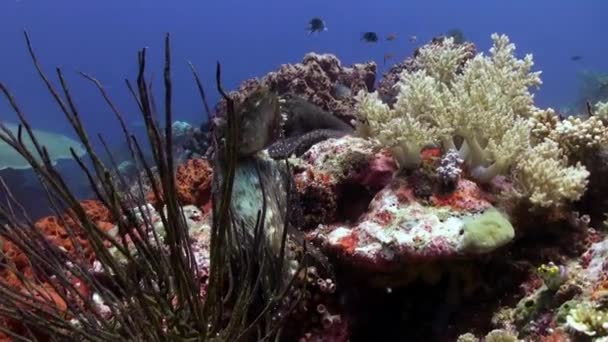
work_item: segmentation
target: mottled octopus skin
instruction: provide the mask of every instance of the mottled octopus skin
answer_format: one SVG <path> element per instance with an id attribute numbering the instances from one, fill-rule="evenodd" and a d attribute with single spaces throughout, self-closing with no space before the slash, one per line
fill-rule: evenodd
<path id="1" fill-rule="evenodd" d="M 268 149 L 269 155 L 274 159 L 282 159 L 290 157 L 291 155 L 300 156 L 304 154 L 310 147 L 320 142 L 328 139 L 341 137 L 347 134 L 346 132 L 328 129 L 319 129 L 304 134 L 300 136 L 280 140 L 271 145 Z"/>
<path id="2" fill-rule="evenodd" d="M 293 154 L 300 156 L 306 152 L 312 146 L 322 141 L 332 138 L 338 138 L 353 132 L 352 127 L 330 113 L 298 96 L 289 95 L 284 98 L 284 102 L 281 107 L 285 117 L 283 127 L 284 138 L 271 145 L 268 150 L 270 156 L 275 159 L 282 159 L 287 158 Z"/>

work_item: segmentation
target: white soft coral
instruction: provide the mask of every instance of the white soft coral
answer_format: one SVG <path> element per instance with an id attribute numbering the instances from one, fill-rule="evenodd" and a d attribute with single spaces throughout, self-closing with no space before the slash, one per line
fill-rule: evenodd
<path id="1" fill-rule="evenodd" d="M 360 117 L 361 122 L 358 126 L 358 132 L 364 137 L 371 139 L 384 146 L 391 148 L 399 164 L 403 167 L 407 167 L 411 165 L 416 165 L 420 160 L 420 152 L 425 146 L 434 142 L 439 138 L 439 129 L 430 123 L 426 122 L 406 111 L 391 109 L 379 99 L 377 92 L 371 93 L 360 91 L 357 96 L 358 104 L 358 113 L 365 113 L 365 115 Z"/>
<path id="2" fill-rule="evenodd" d="M 472 178 L 482 182 L 489 182 L 495 175 L 507 173 L 515 165 L 514 172 L 516 183 L 522 193 L 529 197 L 533 204 L 544 207 L 560 205 L 565 202 L 579 199 L 586 189 L 589 173 L 580 163 L 570 167 L 567 156 L 582 148 L 608 143 L 608 136 L 600 119 L 593 118 L 584 122 L 578 119 L 559 120 L 552 109 L 543 110 L 536 108 L 529 88 L 541 85 L 540 72 L 532 72 L 533 62 L 531 54 L 519 59 L 514 56 L 515 47 L 505 35 L 492 34 L 493 45 L 488 56 L 480 54 L 467 61 L 465 51 L 448 38 L 441 44 L 432 44 L 421 49 L 415 63 L 423 68 L 414 72 L 405 71 L 399 76 L 397 100 L 393 108 L 382 102 L 376 93 L 359 92 L 358 97 L 359 133 L 377 143 L 391 148 L 401 167 L 414 167 L 419 164 L 421 148 L 431 144 L 442 144 L 445 150 L 457 149 Z M 608 106 L 598 105 L 598 111 L 608 110 Z"/>
<path id="3" fill-rule="evenodd" d="M 517 186 L 522 194 L 530 199 L 533 204 L 541 207 L 560 206 L 565 200 L 576 201 L 584 194 L 588 182 L 589 172 L 579 162 L 574 166 L 569 166 L 563 150 L 559 147 L 558 143 L 550 139 L 545 139 L 545 141 L 526 151 L 520 158 L 514 171 Z"/>
<path id="4" fill-rule="evenodd" d="M 419 160 L 420 149 L 429 143 L 443 143 L 446 149 L 455 148 L 454 138 L 461 137 L 465 142 L 459 146 L 459 151 L 476 178 L 481 181 L 488 181 L 496 175 L 506 172 L 520 154 L 528 148 L 531 127 L 526 120 L 534 109 L 533 96 L 529 91 L 529 87 L 541 85 L 540 72 L 530 72 L 533 64 L 531 55 L 527 55 L 522 61 L 514 56 L 515 47 L 505 35 L 492 34 L 494 43 L 489 56 L 479 55 L 465 63 L 466 51 L 448 38 L 440 45 L 431 45 L 421 49 L 416 61 L 424 68 L 412 73 L 404 70 L 396 86 L 399 90 L 396 105 L 392 109 L 379 101 L 376 94 L 359 93 L 359 115 L 369 136 L 398 151 L 400 165 L 404 167 L 415 165 Z"/>

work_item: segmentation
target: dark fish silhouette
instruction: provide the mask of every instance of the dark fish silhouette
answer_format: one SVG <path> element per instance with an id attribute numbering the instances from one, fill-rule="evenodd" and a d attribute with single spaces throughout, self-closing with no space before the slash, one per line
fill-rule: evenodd
<path id="1" fill-rule="evenodd" d="M 386 65 L 387 61 L 393 58 L 395 56 L 391 53 L 386 53 L 384 56 L 383 60 L 383 64 Z"/>
<path id="2" fill-rule="evenodd" d="M 571 57 L 570 60 L 573 61 L 579 61 L 583 59 L 583 57 L 579 55 L 575 55 Z"/>
<path id="3" fill-rule="evenodd" d="M 363 32 L 361 40 L 362 40 L 369 43 L 374 43 L 378 42 L 379 39 L 377 33 L 375 32 L 371 32 L 371 31 L 369 32 Z"/>
<path id="4" fill-rule="evenodd" d="M 389 41 L 393 41 L 397 39 L 397 35 L 396 33 L 392 33 L 388 35 L 387 34 L 386 40 Z"/>
<path id="5" fill-rule="evenodd" d="M 448 30 L 445 35 L 452 38 L 455 44 L 463 44 L 466 40 L 466 38 L 462 30 L 458 28 L 453 28 L 449 30 Z"/>
<path id="6" fill-rule="evenodd" d="M 310 19 L 308 28 L 309 34 L 311 34 L 316 32 L 320 32 L 327 31 L 327 28 L 325 23 L 321 18 L 317 17 Z"/>

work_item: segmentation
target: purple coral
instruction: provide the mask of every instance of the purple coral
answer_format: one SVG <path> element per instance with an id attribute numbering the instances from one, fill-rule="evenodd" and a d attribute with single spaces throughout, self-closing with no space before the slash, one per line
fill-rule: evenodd
<path id="1" fill-rule="evenodd" d="M 437 169 L 437 173 L 442 185 L 450 188 L 450 189 L 454 188 L 460 178 L 462 171 L 462 165 L 464 161 L 456 150 L 450 149 L 441 158 L 439 167 Z"/>

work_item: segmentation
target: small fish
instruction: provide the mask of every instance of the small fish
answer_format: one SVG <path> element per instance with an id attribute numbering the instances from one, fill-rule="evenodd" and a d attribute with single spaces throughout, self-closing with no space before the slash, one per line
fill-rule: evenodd
<path id="1" fill-rule="evenodd" d="M 364 32 L 362 35 L 361 40 L 362 40 L 369 43 L 374 43 L 378 42 L 379 39 L 377 33 L 375 32 L 371 32 Z"/>
<path id="2" fill-rule="evenodd" d="M 448 30 L 445 35 L 452 38 L 455 44 L 463 44 L 466 40 L 466 38 L 462 30 L 458 28 L 453 28 L 449 30 Z"/>
<path id="3" fill-rule="evenodd" d="M 386 40 L 389 41 L 393 41 L 397 39 L 397 35 L 396 33 L 392 33 L 388 35 L 387 34 Z"/>
<path id="4" fill-rule="evenodd" d="M 579 55 L 575 55 L 571 57 L 570 60 L 573 61 L 579 61 L 583 59 L 583 57 Z"/>
<path id="5" fill-rule="evenodd" d="M 391 53 L 388 53 L 384 55 L 383 60 L 384 65 L 386 65 L 386 62 L 394 57 L 395 56 Z"/>
<path id="6" fill-rule="evenodd" d="M 342 83 L 337 83 L 332 89 L 332 94 L 335 98 L 340 99 L 348 98 L 352 97 L 352 90 L 347 86 Z"/>
<path id="7" fill-rule="evenodd" d="M 306 29 L 309 31 L 309 35 L 316 32 L 321 33 L 319 32 L 327 31 L 328 29 L 325 23 L 322 19 L 318 17 L 313 17 L 309 22 L 309 27 Z"/>
<path id="8" fill-rule="evenodd" d="M 411 43 L 415 43 L 417 40 L 417 36 L 415 35 L 411 35 L 410 37 L 409 35 L 408 41 Z"/>

